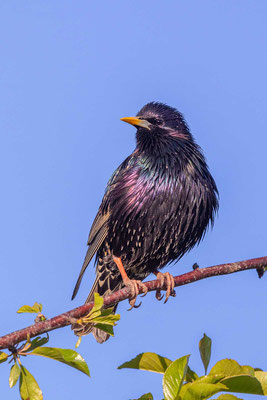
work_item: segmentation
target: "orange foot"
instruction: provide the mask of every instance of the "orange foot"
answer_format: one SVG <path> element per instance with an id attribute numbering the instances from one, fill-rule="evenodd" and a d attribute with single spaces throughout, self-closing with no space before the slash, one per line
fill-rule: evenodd
<path id="1" fill-rule="evenodd" d="M 168 272 L 164 273 L 158 272 L 160 271 L 155 271 L 154 274 L 156 275 L 157 279 L 159 279 L 161 283 L 161 285 L 166 285 L 166 297 L 164 303 L 164 304 L 169 300 L 167 299 L 171 296 L 175 297 L 176 295 L 174 288 L 175 287 L 175 283 L 173 275 L 172 275 Z M 164 296 L 165 295 L 161 295 L 161 291 L 159 288 L 156 292 L 156 299 L 160 301 Z"/>
<path id="2" fill-rule="evenodd" d="M 141 289 L 144 294 L 142 295 L 144 296 L 146 295 L 148 290 L 146 286 L 142 281 L 138 280 L 130 280 L 123 266 L 121 259 L 118 257 L 113 256 L 113 259 L 117 266 L 121 274 L 124 283 L 126 287 L 130 288 L 131 294 L 131 296 L 129 300 L 130 307 L 129 311 L 133 309 L 131 308 L 136 308 L 140 307 L 141 303 L 139 305 L 135 305 L 137 296 L 138 296 L 140 289 Z"/>
<path id="3" fill-rule="evenodd" d="M 140 307 L 141 303 L 141 302 L 137 305 L 135 304 L 136 302 L 137 297 L 141 288 L 144 294 L 143 293 L 142 297 L 146 295 L 148 290 L 146 286 L 142 281 L 138 280 L 131 280 L 128 278 L 129 279 L 125 279 L 124 282 L 125 286 L 130 288 L 131 292 L 131 296 L 129 300 L 130 308 L 128 311 L 132 310 L 132 308 L 136 308 Z"/>

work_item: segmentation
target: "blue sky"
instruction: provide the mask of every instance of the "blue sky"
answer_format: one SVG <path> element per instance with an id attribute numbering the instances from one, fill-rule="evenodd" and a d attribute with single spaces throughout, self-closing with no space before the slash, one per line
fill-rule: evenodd
<path id="1" fill-rule="evenodd" d="M 45 316 L 50 317 L 84 303 L 94 277 L 93 264 L 89 267 L 76 300 L 71 303 L 70 298 L 86 249 L 87 235 L 111 173 L 135 147 L 135 130 L 120 121 L 120 117 L 134 115 L 147 101 L 158 100 L 178 108 L 184 115 L 197 141 L 203 149 L 220 192 L 220 211 L 214 227 L 201 244 L 168 270 L 175 275 L 189 271 L 195 261 L 202 267 L 266 255 L 266 210 L 267 82 L 266 24 L 267 0 L 224 0 L 114 1 L 2 0 L 0 6 L 0 127 L 1 137 L 0 158 L 1 180 L 0 214 L 0 243 L 1 286 L 0 299 L 1 333 L 6 333 L 32 323 L 32 316 L 16 315 L 16 310 L 23 304 L 43 303 Z M 43 391 L 45 399 L 69 400 L 80 397 L 123 400 L 137 397 L 151 390 L 157 400 L 161 398 L 161 377 L 152 373 L 115 369 L 118 365 L 144 351 L 153 351 L 173 359 L 191 353 L 191 367 L 203 374 L 198 351 L 198 342 L 205 331 L 213 340 L 212 364 L 224 357 L 236 358 L 240 363 L 267 369 L 267 351 L 264 339 L 267 331 L 266 308 L 267 297 L 266 278 L 259 280 L 254 270 L 225 277 L 214 278 L 177 289 L 177 296 L 165 305 L 156 301 L 152 293 L 145 297 L 141 308 L 126 313 L 128 305 L 125 301 L 119 308 L 121 319 L 113 338 L 103 345 L 97 344 L 91 335 L 83 340 L 79 350 L 89 364 L 92 379 L 52 360 L 29 357 L 23 363 L 34 374 Z M 73 348 L 76 341 L 70 328 L 51 333 L 50 345 Z M 1 365 L 1 394 L 7 400 L 18 399 L 18 388 L 8 389 L 8 366 Z"/>

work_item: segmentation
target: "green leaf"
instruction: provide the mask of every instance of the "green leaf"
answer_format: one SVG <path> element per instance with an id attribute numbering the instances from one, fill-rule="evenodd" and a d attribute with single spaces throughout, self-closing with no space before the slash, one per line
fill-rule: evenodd
<path id="1" fill-rule="evenodd" d="M 202 400 L 207 399 L 216 394 L 224 390 L 225 390 L 225 386 L 218 383 L 217 384 L 205 383 L 198 383 L 197 381 L 192 384 L 192 386 L 188 387 L 183 397 L 181 398 L 184 400 Z"/>
<path id="2" fill-rule="evenodd" d="M 112 336 L 114 336 L 114 333 L 113 326 L 112 326 L 108 324 L 101 324 L 99 323 L 94 326 L 99 329 L 100 329 L 105 332 Z"/>
<path id="3" fill-rule="evenodd" d="M 118 369 L 129 368 L 143 370 L 160 373 L 164 373 L 168 367 L 172 362 L 172 361 L 155 353 L 149 352 L 145 352 L 147 353 L 142 353 L 138 355 L 133 359 L 129 361 L 124 363 L 118 367 Z"/>
<path id="4" fill-rule="evenodd" d="M 188 366 L 186 375 L 185 380 L 187 382 L 192 382 L 198 379 L 199 378 L 197 374 Z"/>
<path id="5" fill-rule="evenodd" d="M 204 335 L 202 339 L 200 340 L 199 345 L 199 349 L 201 357 L 204 366 L 205 372 L 205 376 L 207 373 L 207 371 L 210 360 L 211 352 L 211 347 L 212 341 L 204 332 Z"/>
<path id="6" fill-rule="evenodd" d="M 20 307 L 17 313 L 37 313 L 41 312 L 43 307 L 42 304 L 35 302 L 33 306 L 23 305 L 25 306 Z"/>
<path id="7" fill-rule="evenodd" d="M 267 394 L 267 390 L 264 394 L 264 390 L 260 381 L 255 377 L 247 375 L 236 375 L 238 376 L 233 376 L 225 378 L 220 382 L 226 387 L 226 391 L 240 393 L 255 394 L 262 395 Z"/>
<path id="8" fill-rule="evenodd" d="M 206 399 L 217 393 L 226 389 L 225 385 L 220 384 L 220 381 L 223 377 L 223 375 L 207 375 L 202 377 L 191 383 L 184 384 L 180 391 L 180 395 L 181 399 L 186 400 L 199 400 Z"/>
<path id="9" fill-rule="evenodd" d="M 66 364 L 70 366 L 79 370 L 89 376 L 90 376 L 90 373 L 87 365 L 85 361 L 81 355 L 75 351 L 71 349 L 66 349 L 47 347 L 37 347 L 30 353 L 32 354 L 47 357 Z"/>
<path id="10" fill-rule="evenodd" d="M 48 337 L 44 337 L 42 338 L 38 336 L 39 337 L 36 337 L 33 341 L 32 339 L 30 347 L 25 351 L 29 352 L 33 350 L 38 347 L 42 346 L 48 342 L 49 340 L 49 338 Z"/>
<path id="11" fill-rule="evenodd" d="M 16 361 L 13 366 L 12 366 L 10 370 L 9 383 L 10 388 L 11 388 L 16 385 L 17 382 L 21 372 L 20 368 L 17 364 Z"/>
<path id="12" fill-rule="evenodd" d="M 43 397 L 42 392 L 35 379 L 25 367 L 21 366 L 20 381 L 20 391 L 21 399 L 24 400 L 43 400 Z"/>
<path id="13" fill-rule="evenodd" d="M 255 376 L 255 371 L 253 367 L 245 365 L 246 366 L 241 366 L 243 373 L 244 374 L 250 375 L 251 376 Z"/>
<path id="14" fill-rule="evenodd" d="M 137 399 L 133 399 L 136 400 L 153 400 L 153 395 L 150 393 L 148 393 L 143 395 Z"/>
<path id="15" fill-rule="evenodd" d="M 104 300 L 98 293 L 94 293 L 94 305 L 90 313 L 90 315 L 97 314 L 94 316 L 100 315 L 101 313 L 101 309 L 103 306 Z"/>
<path id="16" fill-rule="evenodd" d="M 6 361 L 7 361 L 8 357 L 8 356 L 9 355 L 4 352 L 0 351 L 0 363 L 2 363 Z"/>
<path id="17" fill-rule="evenodd" d="M 99 311 L 98 311 L 91 316 L 91 315 L 87 317 L 90 319 L 90 322 L 94 323 L 96 328 L 98 328 L 107 333 L 110 335 L 114 336 L 114 333 L 113 326 L 115 326 L 117 321 L 121 318 L 119 314 L 114 314 L 112 309 L 104 309 Z"/>
<path id="18" fill-rule="evenodd" d="M 264 395 L 267 395 L 267 372 L 261 371 L 255 371 L 255 375 L 256 379 L 260 382 Z"/>
<path id="19" fill-rule="evenodd" d="M 92 318 L 92 322 L 97 323 L 105 324 L 114 326 L 119 319 L 120 319 L 120 315 L 118 314 L 113 314 L 113 310 L 106 309 L 108 310 L 102 310 L 101 314 L 99 316 L 93 317 Z"/>
<path id="20" fill-rule="evenodd" d="M 252 367 L 239 365 L 237 361 L 230 359 L 223 359 L 216 363 L 212 368 L 209 374 L 210 375 L 216 375 L 220 374 L 224 376 L 224 377 L 228 377 L 238 375 L 249 375 L 254 376 L 254 370 Z"/>
<path id="21" fill-rule="evenodd" d="M 242 399 L 230 394 L 223 394 L 219 396 L 216 400 L 244 400 Z"/>
<path id="22" fill-rule="evenodd" d="M 112 308 L 107 309 L 103 308 L 102 309 L 104 301 L 102 297 L 98 293 L 94 293 L 94 301 L 95 299 L 94 305 L 90 313 L 77 321 L 77 323 L 83 324 L 94 324 L 98 328 L 104 331 L 113 336 L 114 334 L 112 327 L 116 325 L 116 323 L 120 318 L 120 314 L 114 314 L 114 309 Z"/>
<path id="23" fill-rule="evenodd" d="M 163 390 L 164 396 L 166 400 L 174 400 L 178 399 L 178 395 L 183 384 L 186 374 L 188 365 L 189 355 L 176 359 L 172 364 L 170 364 L 165 373 L 163 377 Z"/>

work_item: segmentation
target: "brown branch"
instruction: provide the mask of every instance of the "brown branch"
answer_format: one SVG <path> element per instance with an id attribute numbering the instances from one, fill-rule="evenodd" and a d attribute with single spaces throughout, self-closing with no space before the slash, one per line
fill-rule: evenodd
<path id="1" fill-rule="evenodd" d="M 70 325 L 73 321 L 73 319 L 77 319 L 87 315 L 93 306 L 93 303 L 91 302 L 59 315 L 45 321 L 36 323 L 23 329 L 13 332 L 2 337 L 0 337 L 0 349 L 8 348 L 12 350 L 13 346 L 19 343 L 19 342 L 27 340 L 28 336 L 33 337 L 60 328 Z M 174 277 L 176 287 L 195 282 L 196 281 L 210 277 L 228 274 L 251 269 L 257 269 L 259 277 L 267 266 L 267 257 L 262 257 L 249 260 L 203 268 L 198 268 L 190 272 Z M 104 298 L 104 306 L 109 306 L 130 298 L 130 290 L 127 288 L 123 288 Z M 161 285 L 159 280 L 152 280 L 154 281 L 144 282 L 149 292 L 159 289 L 166 290 L 165 285 Z M 143 293 L 142 289 L 139 293 Z"/>

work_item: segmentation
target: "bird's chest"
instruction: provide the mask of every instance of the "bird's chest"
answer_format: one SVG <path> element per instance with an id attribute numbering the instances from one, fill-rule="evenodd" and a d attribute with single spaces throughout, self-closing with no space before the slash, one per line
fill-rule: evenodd
<path id="1" fill-rule="evenodd" d="M 156 252 L 160 245 L 160 237 L 164 235 L 164 242 L 168 240 L 173 233 L 173 227 L 176 223 L 179 211 L 179 176 L 170 172 L 169 167 L 163 166 L 159 172 L 154 169 L 143 169 L 140 171 L 134 171 L 128 175 L 128 179 L 118 185 L 114 197 L 117 200 L 113 203 L 110 235 L 111 245 L 115 251 L 127 254 L 149 253 Z"/>
<path id="2" fill-rule="evenodd" d="M 130 171 L 126 178 L 117 184 L 113 194 L 113 210 L 117 220 L 123 222 L 137 224 L 142 224 L 149 223 L 145 216 L 150 215 L 152 211 L 160 216 L 164 214 L 164 210 L 160 209 L 166 202 L 171 203 L 175 202 L 175 198 L 177 195 L 177 187 L 179 179 L 179 173 L 175 173 L 175 171 L 171 171 L 170 167 L 164 163 L 163 163 L 150 168 L 137 168 Z"/>

